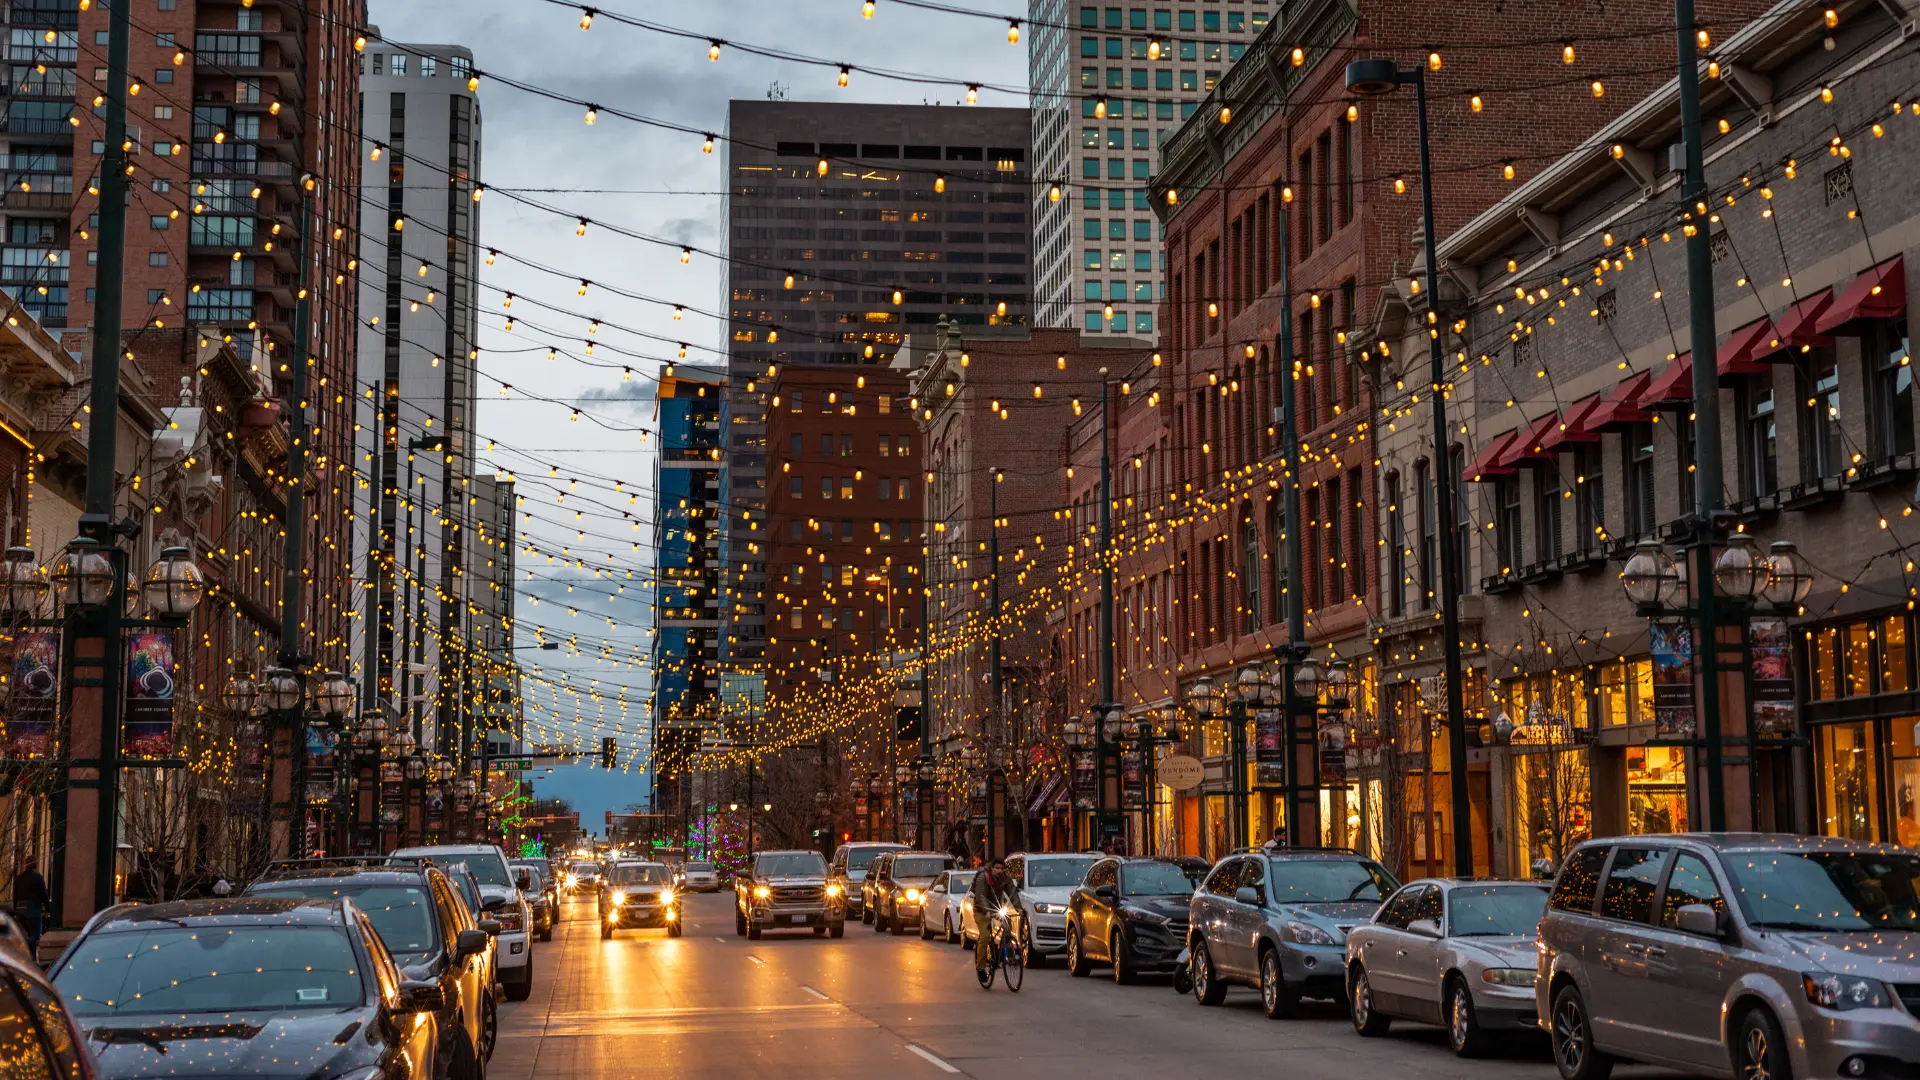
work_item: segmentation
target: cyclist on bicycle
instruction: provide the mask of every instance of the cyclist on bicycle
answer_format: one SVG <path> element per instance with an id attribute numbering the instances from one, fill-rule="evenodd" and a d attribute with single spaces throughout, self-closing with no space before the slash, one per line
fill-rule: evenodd
<path id="1" fill-rule="evenodd" d="M 1002 908 L 1010 908 L 1017 917 L 1021 907 L 1018 885 L 1011 876 L 1003 858 L 994 857 L 984 871 L 976 875 L 970 889 L 978 935 L 976 946 L 976 971 L 983 979 L 988 977 L 992 956 L 993 940 L 992 920 Z M 1008 930 L 1010 936 L 1014 928 L 1010 923 Z"/>

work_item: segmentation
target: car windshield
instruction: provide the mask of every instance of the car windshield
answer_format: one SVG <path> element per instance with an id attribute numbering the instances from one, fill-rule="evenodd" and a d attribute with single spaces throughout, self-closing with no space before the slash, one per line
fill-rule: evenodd
<path id="1" fill-rule="evenodd" d="M 942 871 L 950 867 L 953 860 L 949 857 L 928 857 L 895 858 L 891 876 L 896 879 L 927 879 L 935 877 Z"/>
<path id="2" fill-rule="evenodd" d="M 1083 881 L 1088 870 L 1097 860 L 1095 856 L 1062 858 L 1027 859 L 1024 872 L 1024 886 L 1028 888 L 1067 887 L 1078 885 Z"/>
<path id="3" fill-rule="evenodd" d="M 593 862 L 575 863 L 574 870 L 575 876 L 584 875 L 597 875 L 601 869 L 601 865 Z"/>
<path id="4" fill-rule="evenodd" d="M 473 854 L 462 859 L 479 885 L 509 887 L 513 883 L 503 859 L 487 854 Z"/>
<path id="5" fill-rule="evenodd" d="M 606 876 L 606 882 L 611 885 L 665 886 L 671 884 L 671 870 L 662 864 L 618 864 L 608 869 Z"/>
<path id="6" fill-rule="evenodd" d="M 1741 909 L 1750 923 L 1759 928 L 1829 932 L 1920 929 L 1920 857 L 1901 854 L 1834 852 L 1762 852 L 1725 855 Z"/>
<path id="7" fill-rule="evenodd" d="M 1368 860 L 1312 859 L 1270 860 L 1271 898 L 1277 904 L 1360 902 L 1379 902 L 1398 885 L 1383 868 Z"/>
<path id="8" fill-rule="evenodd" d="M 1177 865 L 1161 862 L 1124 863 L 1121 867 L 1121 883 L 1124 894 L 1131 896 L 1166 895 L 1188 896 L 1194 892 L 1194 886 L 1185 872 Z"/>
<path id="9" fill-rule="evenodd" d="M 1549 890 L 1546 886 L 1517 885 L 1513 886 L 1481 886 L 1453 888 L 1448 895 L 1450 924 L 1449 933 L 1455 937 L 1533 935 L 1543 915 Z"/>
<path id="10" fill-rule="evenodd" d="M 754 862 L 755 877 L 824 877 L 826 873 L 825 859 L 815 853 L 788 853 L 759 856 Z"/>
<path id="11" fill-rule="evenodd" d="M 714 870 L 714 864 L 707 862 L 691 862 L 687 864 L 687 873 L 712 873 Z"/>
<path id="12" fill-rule="evenodd" d="M 147 929 L 88 934 L 76 946 L 54 981 L 71 1014 L 81 1017 L 150 1013 L 174 1014 L 262 1010 L 337 1009 L 363 1004 L 363 985 L 354 951 L 341 927 L 265 925 L 191 927 L 171 924 Z"/>
<path id="13" fill-rule="evenodd" d="M 890 849 L 878 848 L 860 849 L 856 848 L 848 850 L 847 868 L 848 872 L 864 872 L 869 866 L 873 859 Z"/>
<path id="14" fill-rule="evenodd" d="M 247 895 L 328 899 L 348 896 L 366 914 L 389 952 L 396 955 L 433 953 L 438 947 L 437 920 L 432 897 L 426 888 L 415 885 L 333 884 L 316 882 L 303 884 L 271 884 L 247 889 Z"/>

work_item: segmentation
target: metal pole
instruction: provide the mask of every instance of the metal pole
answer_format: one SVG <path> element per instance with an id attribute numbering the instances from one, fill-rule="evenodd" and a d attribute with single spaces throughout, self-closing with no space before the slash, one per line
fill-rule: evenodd
<path id="1" fill-rule="evenodd" d="M 1413 70 L 1422 178 L 1430 366 L 1429 396 L 1432 413 L 1433 460 L 1438 516 L 1444 668 L 1447 678 L 1449 776 L 1453 823 L 1453 873 L 1470 877 L 1474 871 L 1464 703 L 1464 672 L 1459 621 L 1459 569 L 1455 547 L 1457 507 L 1454 490 L 1459 478 L 1452 474 L 1446 403 L 1444 355 L 1438 332 L 1437 246 L 1424 68 Z"/>
<path id="2" fill-rule="evenodd" d="M 1284 712 L 1282 728 L 1285 765 L 1285 823 L 1289 844 L 1298 847 L 1310 843 L 1299 814 L 1301 782 L 1295 716 L 1302 710 L 1293 686 L 1294 665 L 1306 643 L 1303 579 L 1303 551 L 1304 533 L 1301 516 L 1299 442 L 1296 397 L 1296 362 L 1291 301 L 1289 212 L 1278 214 L 1279 268 L 1281 297 L 1279 343 L 1281 374 L 1281 453 L 1286 479 L 1282 494 L 1285 535 L 1285 602 L 1289 644 L 1286 651 L 1287 664 L 1283 669 L 1284 686 L 1280 704 Z"/>
<path id="3" fill-rule="evenodd" d="M 996 468 L 991 471 L 989 488 L 990 502 L 990 597 L 991 663 L 990 678 L 992 715 L 996 728 L 1002 721 L 1003 675 L 1002 632 L 1000 624 L 1000 611 L 997 491 L 1001 471 Z"/>
<path id="4" fill-rule="evenodd" d="M 108 70 L 98 208 L 99 239 L 95 291 L 96 301 L 92 347 L 87 482 L 83 532 L 110 547 L 116 483 L 118 388 L 122 349 L 121 337 L 127 194 L 126 111 L 131 23 L 130 4 L 115 4 L 109 12 Z"/>
<path id="5" fill-rule="evenodd" d="M 1106 379 L 1107 368 L 1099 369 L 1102 379 L 1101 393 L 1099 553 L 1100 563 L 1100 596 L 1099 600 L 1100 640 L 1099 670 L 1100 686 L 1100 700 L 1104 703 L 1116 703 L 1115 666 L 1114 588 L 1111 555 L 1111 528 L 1112 488 L 1110 454 L 1110 387 Z"/>
<path id="6" fill-rule="evenodd" d="M 306 729 L 304 668 L 300 646 L 300 589 L 304 568 L 304 496 L 310 435 L 307 398 L 310 357 L 311 292 L 305 281 L 311 251 L 313 176 L 304 174 L 301 180 L 301 209 L 293 351 L 290 395 L 290 435 L 281 598 L 281 622 L 278 658 L 280 666 L 296 674 L 302 687 L 301 703 L 279 720 L 290 728 L 291 742 L 287 857 L 305 857 L 310 848 L 306 831 L 307 795 L 305 788 Z"/>
<path id="7" fill-rule="evenodd" d="M 1700 714 L 1705 750 L 1705 809 L 1709 831 L 1724 831 L 1726 824 L 1719 675 L 1718 608 L 1712 572 L 1716 512 L 1720 511 L 1723 485 L 1721 454 L 1713 275 L 1704 171 L 1693 0 L 1675 0 L 1681 139 L 1685 161 L 1681 190 L 1689 298 L 1690 346 L 1692 355 L 1694 464 L 1694 544 L 1696 564 L 1691 576 L 1696 595 L 1699 631 L 1693 648 L 1701 671 Z"/>

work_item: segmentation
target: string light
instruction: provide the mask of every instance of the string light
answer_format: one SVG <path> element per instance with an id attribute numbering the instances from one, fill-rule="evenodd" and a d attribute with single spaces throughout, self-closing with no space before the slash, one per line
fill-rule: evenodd
<path id="1" fill-rule="evenodd" d="M 1012 44 L 1018 44 L 1020 37 L 1020 21 L 1016 19 L 1009 20 L 1007 35 L 1008 42 Z"/>
<path id="2" fill-rule="evenodd" d="M 720 56 L 722 41 L 715 39 L 710 39 L 710 46 L 708 52 L 708 60 L 717 62 Z"/>
<path id="3" fill-rule="evenodd" d="M 837 81 L 840 88 L 844 88 L 848 87 L 850 78 L 850 67 L 846 65 L 842 65 L 839 69 L 838 77 Z"/>
<path id="4" fill-rule="evenodd" d="M 587 31 L 591 29 L 594 16 L 596 13 L 595 9 L 589 7 L 583 9 L 583 13 L 578 25 L 582 31 Z"/>

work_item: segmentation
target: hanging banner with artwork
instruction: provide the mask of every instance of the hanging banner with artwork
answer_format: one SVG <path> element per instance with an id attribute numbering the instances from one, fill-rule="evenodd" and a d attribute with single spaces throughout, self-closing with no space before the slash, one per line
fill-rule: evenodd
<path id="1" fill-rule="evenodd" d="M 1138 750 L 1128 750 L 1119 755 L 1122 781 L 1122 804 L 1124 809 L 1131 810 L 1145 809 L 1146 803 L 1146 791 L 1144 757 Z"/>
<path id="2" fill-rule="evenodd" d="M 6 726 L 6 758 L 27 759 L 46 756 L 51 750 L 59 687 L 60 637 L 57 632 L 28 632 L 16 637 L 11 667 L 12 683 Z"/>
<path id="3" fill-rule="evenodd" d="M 429 830 L 436 831 L 444 828 L 445 822 L 446 799 L 444 787 L 436 782 L 427 786 L 424 797 L 425 827 Z"/>
<path id="4" fill-rule="evenodd" d="M 174 677 L 175 663 L 172 633 L 163 631 L 147 631 L 133 634 L 126 639 L 126 695 L 123 730 L 123 753 L 129 757 L 156 759 L 174 756 Z"/>
<path id="5" fill-rule="evenodd" d="M 1275 708 L 1256 711 L 1254 722 L 1254 757 L 1256 765 L 1256 785 L 1284 785 L 1286 776 L 1285 731 L 1283 713 Z"/>
<path id="6" fill-rule="evenodd" d="M 330 804 L 336 789 L 336 772 L 335 757 L 339 737 L 338 732 L 317 724 L 309 724 L 307 730 L 306 792 L 309 805 L 321 806 Z"/>
<path id="7" fill-rule="evenodd" d="M 402 769 L 399 762 L 383 761 L 380 766 L 380 815 L 382 824 L 399 824 L 405 822 L 405 807 Z"/>
<path id="8" fill-rule="evenodd" d="M 1318 728 L 1319 770 L 1319 783 L 1334 785 L 1345 784 L 1348 778 L 1347 765 L 1347 726 L 1340 722 L 1322 722 Z"/>
<path id="9" fill-rule="evenodd" d="M 1698 734 L 1694 707 L 1692 627 L 1688 622 L 1649 622 L 1653 688 L 1653 701 L 1656 739 L 1692 739 Z"/>
<path id="10" fill-rule="evenodd" d="M 1797 732 L 1797 710 L 1795 698 L 1792 647 L 1787 620 L 1778 616 L 1764 616 L 1750 619 L 1752 727 L 1753 735 L 1762 738 L 1781 738 L 1793 735 Z"/>
<path id="11" fill-rule="evenodd" d="M 1076 809 L 1091 810 L 1097 807 L 1097 775 L 1095 750 L 1087 748 L 1075 748 L 1071 753 L 1073 804 Z"/>

